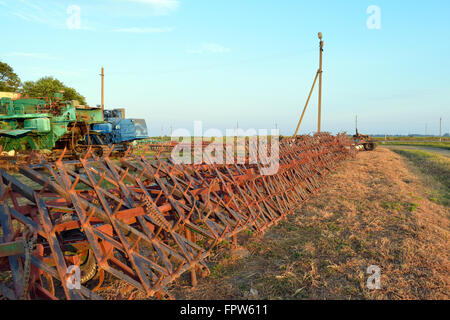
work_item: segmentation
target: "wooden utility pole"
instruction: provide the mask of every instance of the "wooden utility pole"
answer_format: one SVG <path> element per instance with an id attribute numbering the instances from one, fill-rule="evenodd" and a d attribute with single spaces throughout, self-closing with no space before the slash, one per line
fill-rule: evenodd
<path id="1" fill-rule="evenodd" d="M 101 102 L 102 114 L 103 116 L 104 108 L 104 69 L 102 66 L 101 71 Z"/>
<path id="2" fill-rule="evenodd" d="M 318 107 L 318 133 L 322 132 L 321 131 L 321 112 L 322 92 L 322 63 L 323 49 L 324 41 L 322 41 L 322 34 L 323 33 L 319 32 L 318 36 L 320 40 L 320 53 L 319 72 L 318 70 L 319 76 L 319 88 Z"/>
<path id="3" fill-rule="evenodd" d="M 312 87 L 310 91 L 305 105 L 303 110 L 299 121 L 297 127 L 293 136 L 297 136 L 299 129 L 309 102 L 318 78 L 319 78 L 319 93 L 318 114 L 318 132 L 322 131 L 321 130 L 321 103 L 322 81 L 322 59 L 323 47 L 324 43 L 322 40 L 322 34 L 323 33 L 319 32 L 318 36 L 320 40 L 320 57 L 319 68 L 314 79 Z"/>

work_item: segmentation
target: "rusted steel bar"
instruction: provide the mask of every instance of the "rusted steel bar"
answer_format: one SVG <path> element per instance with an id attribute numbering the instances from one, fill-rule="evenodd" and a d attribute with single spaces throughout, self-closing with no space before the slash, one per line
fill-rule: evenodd
<path id="1" fill-rule="evenodd" d="M 0 243 L 0 258 L 3 257 L 13 256 L 25 253 L 25 244 L 23 240 L 17 240 L 19 241 L 15 241 L 4 243 Z"/>

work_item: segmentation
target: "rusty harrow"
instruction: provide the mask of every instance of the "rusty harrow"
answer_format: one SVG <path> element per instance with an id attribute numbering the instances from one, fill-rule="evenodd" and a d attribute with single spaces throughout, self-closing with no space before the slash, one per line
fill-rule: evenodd
<path id="1" fill-rule="evenodd" d="M 305 201 L 318 192 L 325 182 L 324 175 L 354 152 L 346 135 L 334 136 L 323 134 L 281 140 L 279 148 L 279 170 L 273 175 L 261 175 L 261 164 L 250 164 L 248 160 L 234 164 L 214 164 L 206 157 L 202 163 L 189 165 L 175 163 L 167 154 L 171 149 L 167 144 L 158 149 L 154 144 L 141 152 L 129 152 L 122 158 L 113 161 L 106 153 L 100 158 L 89 152 L 78 161 L 62 161 L 63 157 L 54 163 L 41 162 L 20 167 L 20 174 L 14 176 L 1 169 L 0 193 L 0 296 L 10 299 L 101 299 L 101 290 L 105 277 L 113 276 L 146 293 L 149 297 L 172 298 L 167 288 L 169 284 L 186 272 L 190 273 L 193 286 L 197 283 L 197 275 L 206 276 L 210 273 L 205 261 L 217 244 L 225 240 L 237 245 L 237 234 L 245 230 L 260 233 L 296 211 Z M 70 280 L 77 269 L 72 266 L 79 267 L 81 286 L 76 286 Z M 235 154 L 223 148 L 224 154 L 235 158 Z"/>

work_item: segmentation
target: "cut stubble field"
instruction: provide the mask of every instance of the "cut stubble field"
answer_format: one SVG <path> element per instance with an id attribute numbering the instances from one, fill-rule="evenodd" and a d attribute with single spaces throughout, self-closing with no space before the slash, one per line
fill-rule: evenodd
<path id="1" fill-rule="evenodd" d="M 413 158 L 382 148 L 370 152 L 360 152 L 355 159 L 348 160 L 327 177 L 327 185 L 322 192 L 308 202 L 293 215 L 261 236 L 248 233 L 241 235 L 239 248 L 230 252 L 227 242 L 219 247 L 209 261 L 212 276 L 200 280 L 196 288 L 190 288 L 187 276 L 174 283 L 171 291 L 177 299 L 448 299 L 450 294 L 449 233 L 449 209 L 446 195 L 442 193 L 442 180 L 433 178 L 434 172 L 424 172 L 423 168 L 419 169 Z M 381 267 L 381 290 L 371 290 L 367 288 L 367 268 L 372 265 Z M 444 163 L 443 170 L 448 170 L 448 163 Z M 448 176 L 449 171 L 439 173 Z"/>

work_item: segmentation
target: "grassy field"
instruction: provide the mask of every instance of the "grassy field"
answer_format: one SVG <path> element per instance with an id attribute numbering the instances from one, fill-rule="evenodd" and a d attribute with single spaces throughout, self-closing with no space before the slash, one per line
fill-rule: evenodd
<path id="1" fill-rule="evenodd" d="M 360 152 L 356 159 L 348 161 L 328 177 L 328 185 L 322 192 L 282 223 L 271 229 L 264 235 L 244 234 L 239 240 L 241 247 L 232 253 L 225 247 L 216 251 L 209 261 L 212 272 L 211 276 L 200 281 L 197 288 L 191 289 L 187 278 L 179 280 L 172 291 L 178 299 L 450 299 L 449 229 L 449 209 L 445 204 L 445 195 L 436 191 L 449 180 L 439 180 L 437 176 L 448 175 L 448 165 L 432 157 L 405 153 L 399 154 L 381 147 L 372 152 Z M 371 264 L 381 267 L 381 290 L 371 290 L 366 287 L 367 269 Z"/>
<path id="2" fill-rule="evenodd" d="M 430 200 L 442 204 L 446 206 L 450 206 L 450 161 L 448 158 L 433 153 L 416 150 L 395 150 L 393 151 L 404 157 L 414 166 L 415 170 L 421 173 L 422 178 L 428 186 Z"/>
<path id="3" fill-rule="evenodd" d="M 434 136 L 415 137 L 403 136 L 397 137 L 387 136 L 386 138 L 384 137 L 373 137 L 373 139 L 380 141 L 384 140 L 391 141 L 405 141 L 418 142 L 425 141 L 429 142 L 431 141 L 435 142 L 439 142 L 441 138 Z M 442 142 L 450 142 L 450 137 L 442 137 Z"/>
<path id="4" fill-rule="evenodd" d="M 440 141 L 434 142 L 430 142 L 410 141 L 405 141 L 399 142 L 401 141 L 379 141 L 377 142 L 381 145 L 389 145 L 410 146 L 416 146 L 431 147 L 443 149 L 448 150 L 450 150 L 450 141 L 446 141 L 438 142 Z"/>

